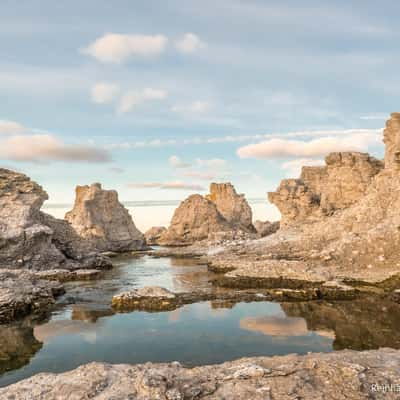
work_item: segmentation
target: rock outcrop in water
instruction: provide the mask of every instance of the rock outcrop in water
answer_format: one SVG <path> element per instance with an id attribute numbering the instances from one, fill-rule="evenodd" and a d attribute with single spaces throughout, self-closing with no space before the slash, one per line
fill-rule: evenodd
<path id="1" fill-rule="evenodd" d="M 291 355 L 275 357 L 246 358 L 218 365 L 185 368 L 177 362 L 167 364 L 115 365 L 100 363 L 91 363 L 80 367 L 75 370 L 60 374 L 43 373 L 4 388 L 0 390 L 0 397 L 15 400 L 38 399 L 47 400 L 88 399 L 123 399 L 154 400 L 202 399 L 215 400 L 219 399 L 240 400 L 251 399 L 255 400 L 278 399 L 282 400 L 303 399 L 347 400 L 352 399 L 397 399 L 400 376 L 400 352 L 389 349 L 383 349 L 376 351 L 363 352 L 345 351 L 325 354 Z"/>
<path id="2" fill-rule="evenodd" d="M 101 251 L 124 252 L 143 249 L 145 246 L 145 240 L 143 235 L 136 227 L 127 209 L 119 202 L 117 192 L 113 190 L 104 190 L 98 182 L 89 186 L 77 186 L 75 203 L 73 209 L 66 214 L 65 218 L 71 225 L 81 238 L 89 243 L 94 250 Z"/>
<path id="3" fill-rule="evenodd" d="M 238 195 L 235 190 L 232 184 L 228 183 L 219 184 L 213 183 L 210 186 L 210 194 L 203 196 L 198 194 L 192 195 L 180 204 L 180 206 L 176 209 L 168 229 L 160 236 L 159 243 L 166 245 L 185 245 L 190 244 L 204 240 L 217 241 L 236 238 L 241 238 L 249 234 L 255 234 L 255 229 L 252 223 L 252 213 L 251 209 L 243 195 Z"/>
<path id="4" fill-rule="evenodd" d="M 103 257 L 89 252 L 87 246 L 81 240 L 73 229 L 64 221 L 56 219 L 40 211 L 42 204 L 48 197 L 46 192 L 39 185 L 23 174 L 0 168 L 0 268 L 22 268 L 39 270 L 57 268 L 72 269 L 106 267 L 111 264 Z"/>
<path id="5" fill-rule="evenodd" d="M 57 296 L 64 293 L 64 288 L 59 282 L 44 280 L 37 277 L 34 273 L 24 270 L 12 270 L 0 269 L 0 323 L 11 321 L 32 313 L 39 314 L 46 313 L 54 303 Z"/>

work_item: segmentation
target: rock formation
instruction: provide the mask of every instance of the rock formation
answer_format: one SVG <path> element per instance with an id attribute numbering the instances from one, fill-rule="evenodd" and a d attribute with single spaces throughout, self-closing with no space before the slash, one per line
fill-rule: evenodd
<path id="1" fill-rule="evenodd" d="M 209 256 L 208 261 L 214 270 L 229 270 L 225 278 L 230 286 L 251 287 L 278 287 L 293 288 L 312 287 L 322 290 L 321 284 L 332 282 L 353 284 L 362 282 L 391 290 L 395 289 L 400 275 L 400 170 L 396 155 L 398 139 L 400 135 L 399 114 L 395 113 L 388 122 L 384 134 L 386 148 L 384 168 L 382 163 L 369 155 L 361 153 L 334 153 L 328 156 L 326 168 L 303 169 L 302 179 L 297 180 L 293 190 L 287 190 L 287 180 L 283 181 L 277 192 L 268 196 L 282 211 L 281 229 L 276 233 L 260 240 L 226 248 Z"/>
<path id="2" fill-rule="evenodd" d="M 184 200 L 175 211 L 168 229 L 161 237 L 160 244 L 175 245 L 188 244 L 206 239 L 213 233 L 231 231 L 231 227 L 224 217 L 218 211 L 214 203 L 201 195 L 195 194 Z"/>
<path id="3" fill-rule="evenodd" d="M 48 197 L 46 192 L 36 183 L 32 181 L 25 175 L 5 169 L 0 169 L 0 268 L 16 268 L 41 269 L 64 268 L 68 269 L 100 267 L 108 266 L 110 262 L 96 254 L 90 254 L 77 235 L 65 221 L 58 220 L 40 211 L 42 204 Z"/>
<path id="4" fill-rule="evenodd" d="M 205 399 L 254 400 L 277 399 L 283 400 L 298 399 L 323 399 L 327 400 L 362 399 L 398 399 L 397 383 L 400 378 L 400 351 L 387 349 L 366 352 L 345 351 L 325 354 L 292 355 L 273 357 L 246 358 L 217 365 L 186 368 L 176 361 L 168 364 L 115 365 L 100 363 L 90 363 L 71 371 L 59 374 L 43 373 L 4 388 L 0 389 L 0 398 L 17 400 L 36 399 L 46 400 L 89 399 L 136 399 L 140 400 Z"/>
<path id="5" fill-rule="evenodd" d="M 400 113 L 392 113 L 390 119 L 386 123 L 386 128 L 384 131 L 385 155 L 385 168 L 390 169 L 398 169 L 400 165 Z"/>
<path id="6" fill-rule="evenodd" d="M 146 231 L 144 235 L 146 240 L 147 245 L 156 245 L 159 241 L 161 237 L 166 231 L 167 229 L 164 227 L 160 227 L 156 226 L 158 227 L 153 227 Z"/>
<path id="7" fill-rule="evenodd" d="M 210 193 L 206 197 L 216 205 L 217 209 L 233 228 L 237 228 L 245 231 L 254 232 L 254 227 L 252 223 L 252 211 L 243 194 L 238 195 L 234 187 L 231 183 L 211 183 L 210 188 Z"/>
<path id="8" fill-rule="evenodd" d="M 282 215 L 281 225 L 285 226 L 306 221 L 316 221 L 339 210 L 346 208 L 357 202 L 365 195 L 367 190 L 371 185 L 373 178 L 383 169 L 383 162 L 365 153 L 344 152 L 330 154 L 325 158 L 326 167 L 303 167 L 300 179 L 284 179 L 277 190 L 268 194 L 269 200 L 278 207 Z"/>
<path id="9" fill-rule="evenodd" d="M 243 195 L 238 195 L 235 190 L 232 184 L 228 183 L 219 184 L 213 183 L 210 186 L 210 194 L 204 196 L 198 195 L 193 195 L 181 203 L 174 213 L 171 223 L 167 231 L 163 233 L 158 241 L 159 244 L 170 245 L 185 245 L 207 239 L 215 242 L 245 237 L 256 232 L 252 222 L 252 213 L 251 209 Z"/>
<path id="10" fill-rule="evenodd" d="M 0 269 L 0 323 L 8 322 L 32 313 L 41 314 L 47 312 L 54 303 L 56 296 L 63 294 L 64 292 L 63 286 L 57 282 L 39 279 L 35 274 L 25 270 L 12 270 Z"/>
<path id="11" fill-rule="evenodd" d="M 273 222 L 267 221 L 262 221 L 259 220 L 255 221 L 254 226 L 257 232 L 257 236 L 261 238 L 270 235 L 274 233 L 278 230 L 280 226 L 280 222 L 278 221 Z"/>
<path id="12" fill-rule="evenodd" d="M 75 203 L 73 209 L 66 214 L 65 218 L 71 225 L 82 239 L 88 241 L 93 249 L 99 251 L 104 251 L 123 252 L 144 249 L 145 241 L 143 234 L 136 227 L 128 211 L 118 200 L 118 195 L 116 191 L 112 190 L 103 190 L 99 182 L 88 186 L 77 186 Z"/>

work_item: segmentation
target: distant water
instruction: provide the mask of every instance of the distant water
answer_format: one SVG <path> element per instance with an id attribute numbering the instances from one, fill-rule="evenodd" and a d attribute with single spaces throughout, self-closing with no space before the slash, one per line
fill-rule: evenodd
<path id="1" fill-rule="evenodd" d="M 173 213 L 180 203 L 180 200 L 169 200 L 165 201 L 155 200 L 145 200 L 143 201 L 124 201 L 123 204 L 127 207 L 133 218 L 136 225 L 141 231 L 145 231 L 153 226 L 168 226 L 172 217 Z M 253 213 L 253 220 L 280 220 L 280 215 L 278 210 L 265 199 L 261 198 L 252 198 L 247 200 L 251 206 Z M 65 213 L 72 209 L 73 204 L 51 203 L 45 203 L 43 207 L 44 211 L 58 218 L 63 218 Z"/>

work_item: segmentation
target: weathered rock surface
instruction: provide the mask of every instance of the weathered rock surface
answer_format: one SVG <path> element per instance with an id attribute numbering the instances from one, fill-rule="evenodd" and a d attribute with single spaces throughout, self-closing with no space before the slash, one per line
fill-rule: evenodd
<path id="1" fill-rule="evenodd" d="M 362 352 L 346 351 L 325 354 L 293 355 L 274 357 L 247 358 L 221 364 L 191 368 L 185 368 L 176 362 L 168 364 L 114 365 L 99 363 L 91 363 L 62 374 L 51 374 L 43 373 L 0 390 L 0 398 L 19 400 L 36 399 L 49 400 L 86 399 L 90 398 L 98 400 L 121 399 L 153 400 L 204 399 L 213 400 L 222 399 L 237 400 L 252 399 L 256 400 L 275 399 L 323 399 L 327 400 L 356 399 L 397 399 L 399 394 L 400 366 L 400 351 L 388 349 L 382 349 L 377 351 Z"/>
<path id="2" fill-rule="evenodd" d="M 394 114 L 385 131 L 385 142 L 391 148 L 387 151 L 384 170 L 381 162 L 366 154 L 360 153 L 333 153 L 327 157 L 327 166 L 303 169 L 302 180 L 284 180 L 276 193 L 270 194 L 270 198 L 283 212 L 280 230 L 265 238 L 222 246 L 207 254 L 210 267 L 213 271 L 228 272 L 222 282 L 226 286 L 243 288 L 250 287 L 271 287 L 294 288 L 312 287 L 327 290 L 323 283 L 335 281 L 354 286 L 366 285 L 393 290 L 397 288 L 400 278 L 400 213 L 400 169 L 394 155 L 397 141 L 400 136 L 399 114 Z"/>
<path id="3" fill-rule="evenodd" d="M 386 128 L 384 131 L 385 155 L 385 168 L 390 169 L 399 169 L 400 163 L 400 113 L 392 113 L 390 119 L 386 123 Z"/>
<path id="4" fill-rule="evenodd" d="M 273 222 L 267 221 L 262 221 L 259 220 L 255 221 L 254 226 L 257 232 L 257 236 L 261 238 L 272 234 L 279 230 L 280 226 L 280 222 L 278 221 Z"/>
<path id="5" fill-rule="evenodd" d="M 184 201 L 180 205 L 175 211 L 168 229 L 161 237 L 159 241 L 160 244 L 171 245 L 191 244 L 196 241 L 200 241 L 206 239 L 212 234 L 222 232 L 227 232 L 231 231 L 231 227 L 222 215 L 218 211 L 215 204 L 201 195 L 196 194 L 190 196 Z"/>
<path id="6" fill-rule="evenodd" d="M 146 240 L 147 245 L 154 245 L 158 244 L 159 241 L 162 236 L 166 231 L 167 229 L 164 227 L 160 227 L 156 226 L 158 227 L 153 227 L 146 231 L 144 235 Z"/>
<path id="7" fill-rule="evenodd" d="M 100 251 L 124 252 L 143 249 L 145 246 L 145 240 L 143 235 L 136 227 L 127 209 L 119 202 L 117 192 L 113 190 L 103 190 L 99 182 L 88 186 L 77 186 L 75 203 L 73 209 L 66 214 L 65 218 L 72 226 L 80 237 L 90 243 L 93 250 Z"/>
<path id="8" fill-rule="evenodd" d="M 39 279 L 34 273 L 24 270 L 12 270 L 0 269 L 0 323 L 8 322 L 32 313 L 39 314 L 46 313 L 54 303 L 56 296 L 63 294 L 64 292 L 63 286 L 57 282 Z"/>
<path id="9" fill-rule="evenodd" d="M 371 186 L 373 177 L 383 169 L 383 163 L 367 154 L 351 152 L 330 153 L 325 159 L 326 167 L 303 167 L 300 179 L 284 179 L 277 190 L 268 194 L 269 200 L 278 207 L 282 215 L 281 225 L 286 226 L 307 221 L 313 222 L 333 213 L 334 212 L 348 207 L 360 200 L 366 193 L 367 189 Z"/>
<path id="10" fill-rule="evenodd" d="M 110 262 L 105 258 L 93 253 L 89 253 L 86 246 L 72 229 L 69 224 L 64 221 L 56 219 L 40 211 L 40 207 L 47 198 L 47 193 L 36 183 L 32 181 L 25 175 L 4 169 L 0 169 L 0 268 L 22 268 L 39 270 L 57 268 L 75 269 L 80 268 L 97 268 L 110 267 Z"/>
<path id="11" fill-rule="evenodd" d="M 204 197 L 197 194 L 191 196 L 181 203 L 179 207 L 175 210 L 171 223 L 167 231 L 163 232 L 158 240 L 158 244 L 175 246 L 184 245 L 188 245 L 202 241 L 209 241 L 214 243 L 248 237 L 255 237 L 256 232 L 252 222 L 252 213 L 251 209 L 243 195 L 237 194 L 233 186 L 229 183 L 218 184 L 212 183 L 210 187 L 210 194 Z"/>
<path id="12" fill-rule="evenodd" d="M 234 187 L 231 183 L 211 183 L 210 188 L 210 193 L 206 197 L 216 205 L 217 209 L 233 228 L 238 228 L 250 232 L 254 232 L 254 227 L 252 223 L 252 211 L 243 194 L 238 195 Z"/>

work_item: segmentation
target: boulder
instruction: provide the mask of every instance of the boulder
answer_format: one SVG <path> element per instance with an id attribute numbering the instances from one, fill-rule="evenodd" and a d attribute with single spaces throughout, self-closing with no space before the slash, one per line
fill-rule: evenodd
<path id="1" fill-rule="evenodd" d="M 257 236 L 260 237 L 264 237 L 272 234 L 279 230 L 280 225 L 279 221 L 272 222 L 268 221 L 262 221 L 259 220 L 255 221 L 254 226 L 257 232 Z"/>
<path id="2" fill-rule="evenodd" d="M 144 237 L 145 235 L 146 243 L 149 245 L 157 245 L 161 237 L 166 231 L 167 229 L 164 227 L 157 226 L 151 228 L 145 232 Z"/>
<path id="3" fill-rule="evenodd" d="M 89 243 L 91 248 L 96 251 L 101 251 L 124 252 L 144 249 L 145 245 L 144 235 L 137 229 L 127 209 L 119 202 L 117 192 L 113 190 L 103 190 L 100 183 L 95 183 L 89 186 L 77 186 L 75 203 L 73 209 L 65 215 L 65 219 L 69 222 L 74 229 L 81 238 Z"/>
<path id="4" fill-rule="evenodd" d="M 232 228 L 226 219 L 218 211 L 215 203 L 198 194 L 194 194 L 183 201 L 175 211 L 168 229 L 161 236 L 159 243 L 166 245 L 179 245 L 190 244 L 194 242 L 203 240 L 208 238 L 211 234 L 219 232 L 230 232 Z"/>
<path id="5" fill-rule="evenodd" d="M 217 209 L 233 228 L 235 228 L 250 232 L 256 232 L 252 223 L 252 211 L 243 194 L 237 194 L 237 193 L 234 187 L 231 183 L 211 183 L 210 188 L 210 193 L 206 197 L 216 205 Z"/>
<path id="6" fill-rule="evenodd" d="M 41 279 L 31 272 L 24 270 L 14 270 L 0 269 L 0 323 L 8 322 L 32 313 L 39 314 L 46 313 L 55 302 L 55 297 L 64 293 L 63 286 L 58 282 L 45 280 Z"/>

